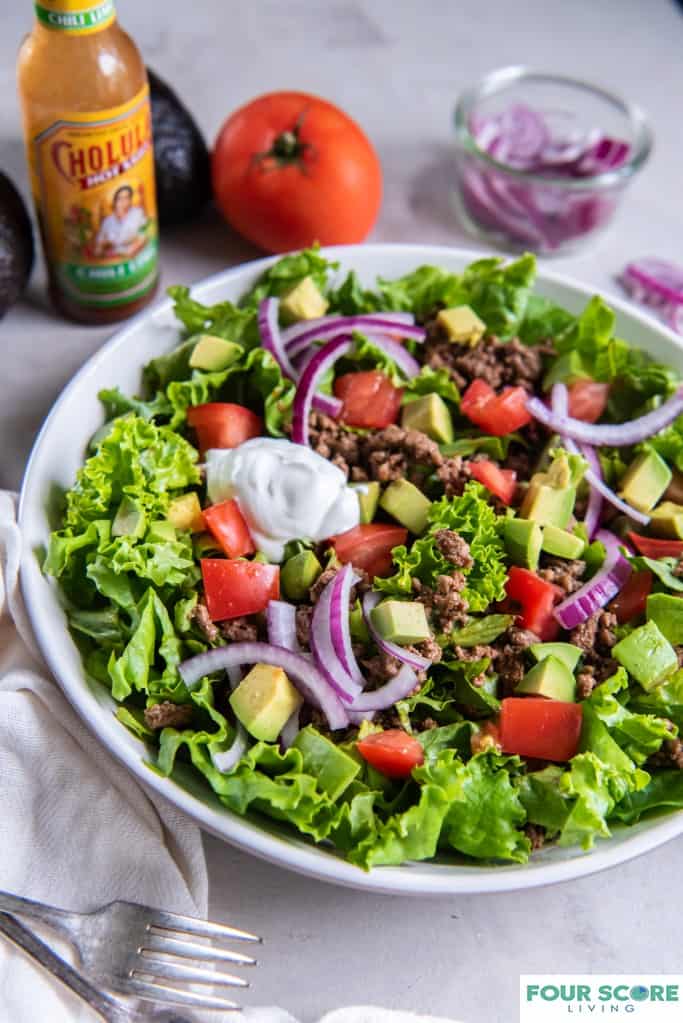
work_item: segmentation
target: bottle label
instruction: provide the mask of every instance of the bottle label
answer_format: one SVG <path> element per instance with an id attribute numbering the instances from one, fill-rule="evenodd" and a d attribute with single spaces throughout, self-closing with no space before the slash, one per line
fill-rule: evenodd
<path id="1" fill-rule="evenodd" d="M 70 113 L 33 136 L 30 154 L 34 195 L 51 272 L 60 287 L 72 300 L 89 307 L 103 308 L 127 304 L 145 295 L 157 281 L 158 235 L 149 90 L 147 85 L 126 105 L 94 114 Z"/>
<path id="2" fill-rule="evenodd" d="M 91 34 L 110 26 L 115 18 L 115 0 L 67 0 L 40 0 L 34 4 L 38 21 L 47 28 L 75 35 Z"/>

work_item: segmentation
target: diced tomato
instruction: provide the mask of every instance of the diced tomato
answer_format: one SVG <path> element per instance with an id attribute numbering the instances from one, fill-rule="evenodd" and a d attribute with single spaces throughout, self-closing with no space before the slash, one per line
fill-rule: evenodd
<path id="1" fill-rule="evenodd" d="M 594 423 L 601 417 L 605 410 L 609 394 L 609 384 L 597 382 L 587 378 L 578 380 L 568 388 L 568 410 L 571 417 L 590 423 Z"/>
<path id="2" fill-rule="evenodd" d="M 233 448 L 250 439 L 262 435 L 264 431 L 262 419 L 246 407 L 232 403 L 214 402 L 188 408 L 187 417 L 189 425 L 194 428 L 197 434 L 199 448 L 202 453 L 211 448 Z"/>
<path id="3" fill-rule="evenodd" d="M 552 641 L 559 633 L 559 624 L 553 615 L 553 608 L 560 591 L 556 586 L 542 579 L 530 570 L 516 566 L 510 567 L 506 590 L 509 598 L 521 605 L 520 626 L 534 633 L 543 641 Z"/>
<path id="4" fill-rule="evenodd" d="M 468 468 L 471 476 L 487 488 L 493 495 L 497 497 L 506 505 L 510 505 L 514 498 L 517 486 L 516 479 L 516 471 L 508 469 L 501 469 L 495 462 L 488 460 L 471 461 L 467 463 Z"/>
<path id="5" fill-rule="evenodd" d="M 352 563 L 356 568 L 364 570 L 372 579 L 375 575 L 384 576 L 391 574 L 392 570 L 391 550 L 395 547 L 406 543 L 408 533 L 404 527 L 380 523 L 372 523 L 358 526 L 348 531 L 331 537 L 330 542 L 334 546 L 337 556 L 342 563 Z"/>
<path id="6" fill-rule="evenodd" d="M 526 408 L 528 393 L 521 387 L 506 387 L 497 395 L 491 386 L 484 380 L 476 379 L 469 386 L 462 397 L 460 407 L 461 412 L 483 431 L 491 435 L 502 436 L 515 431 L 528 424 L 532 418 Z"/>
<path id="7" fill-rule="evenodd" d="M 270 601 L 279 599 L 279 566 L 244 560 L 202 559 L 201 564 L 206 602 L 209 614 L 213 621 L 221 621 L 259 612 L 265 609 Z"/>
<path id="8" fill-rule="evenodd" d="M 582 725 L 582 706 L 578 704 L 537 697 L 509 697 L 502 700 L 499 723 L 502 746 L 504 752 L 535 759 L 564 762 L 569 760 L 577 754 Z"/>
<path id="9" fill-rule="evenodd" d="M 383 774 L 391 778 L 405 778 L 410 776 L 414 767 L 421 765 L 424 761 L 424 751 L 419 741 L 400 729 L 391 729 L 382 732 L 371 734 L 356 744 L 358 751 L 365 760 Z"/>
<path id="10" fill-rule="evenodd" d="M 339 418 L 349 426 L 380 429 L 396 422 L 401 402 L 403 391 L 393 385 L 386 375 L 376 370 L 343 374 L 335 380 L 333 388 L 335 396 L 341 400 L 343 405 Z"/>
<path id="11" fill-rule="evenodd" d="M 229 558 L 238 558 L 255 552 L 255 548 L 246 523 L 236 501 L 231 499 L 206 508 L 203 513 L 204 522 L 222 549 Z"/>
<path id="12" fill-rule="evenodd" d="M 680 558 L 683 554 L 683 540 L 669 540 L 646 537 L 629 531 L 628 537 L 639 553 L 643 556 L 657 559 L 665 557 Z"/>
<path id="13" fill-rule="evenodd" d="M 652 590 L 653 576 L 650 571 L 641 571 L 632 573 L 619 593 L 609 605 L 609 610 L 616 614 L 618 622 L 622 624 L 628 622 L 644 613 L 646 609 L 647 598 Z"/>

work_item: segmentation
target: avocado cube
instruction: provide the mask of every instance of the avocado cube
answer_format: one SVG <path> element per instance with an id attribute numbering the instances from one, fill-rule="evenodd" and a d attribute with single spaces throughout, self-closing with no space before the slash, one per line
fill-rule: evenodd
<path id="1" fill-rule="evenodd" d="M 421 602 L 387 599 L 378 604 L 371 612 L 371 623 L 383 639 L 403 645 L 418 643 L 422 642 L 430 638 L 431 634 L 424 607 Z"/>
<path id="2" fill-rule="evenodd" d="M 520 510 L 520 517 L 537 522 L 542 526 L 553 525 L 564 530 L 569 524 L 573 511 L 576 495 L 576 491 L 574 487 L 569 486 L 561 488 L 541 483 L 537 483 L 532 479 L 523 500 Z"/>
<path id="3" fill-rule="evenodd" d="M 613 647 L 612 654 L 623 667 L 648 691 L 653 689 L 678 667 L 678 658 L 673 647 L 660 630 L 653 619 L 635 629 Z"/>
<path id="4" fill-rule="evenodd" d="M 146 538 L 147 542 L 171 542 L 177 539 L 176 530 L 172 523 L 166 520 L 159 520 L 151 522 L 147 531 Z"/>
<path id="5" fill-rule="evenodd" d="M 325 315 L 329 304 L 311 277 L 306 276 L 283 296 L 280 303 L 280 312 L 284 320 L 288 322 L 303 320 L 315 319 Z"/>
<path id="6" fill-rule="evenodd" d="M 454 436 L 453 425 L 450 412 L 444 400 L 437 393 L 430 393 L 404 405 L 402 409 L 402 426 L 406 429 L 414 429 L 424 433 L 438 443 L 452 443 Z"/>
<path id="7" fill-rule="evenodd" d="M 291 682 L 282 668 L 258 662 L 242 680 L 230 696 L 229 701 L 235 715 L 245 728 L 255 739 L 268 742 L 274 742 L 288 719 L 303 703 L 301 695 Z"/>
<path id="8" fill-rule="evenodd" d="M 572 672 L 563 661 L 552 655 L 545 657 L 529 670 L 515 689 L 515 693 L 531 694 L 565 702 L 574 702 L 576 693 L 576 683 Z"/>
<path id="9" fill-rule="evenodd" d="M 167 514 L 167 518 L 176 529 L 194 532 L 202 532 L 205 528 L 200 502 L 196 492 L 189 492 L 178 497 L 170 502 Z"/>
<path id="10" fill-rule="evenodd" d="M 301 752 L 303 759 L 303 771 L 316 779 L 317 787 L 324 792 L 334 801 L 338 799 L 356 777 L 360 770 L 360 764 L 332 742 L 309 725 L 300 730 L 292 745 Z"/>
<path id="11" fill-rule="evenodd" d="M 308 591 L 320 574 L 322 567 L 316 555 L 311 550 L 304 550 L 289 558 L 282 566 L 280 573 L 280 584 L 284 595 L 291 600 L 302 600 L 308 596 Z"/>
<path id="12" fill-rule="evenodd" d="M 436 319 L 437 324 L 443 328 L 449 340 L 458 343 L 464 343 L 473 346 L 482 338 L 486 329 L 486 325 L 468 305 L 439 310 Z"/>
<path id="13" fill-rule="evenodd" d="M 575 670 L 582 653 L 581 649 L 569 643 L 559 642 L 547 642 L 543 643 L 532 644 L 528 647 L 530 652 L 537 662 L 540 662 L 546 658 L 552 656 L 563 662 L 572 673 Z"/>
<path id="14" fill-rule="evenodd" d="M 578 351 L 573 350 L 558 357 L 544 377 L 542 386 L 544 391 L 548 391 L 557 382 L 561 381 L 569 385 L 590 376 L 583 359 Z"/>
<path id="15" fill-rule="evenodd" d="M 189 366 L 200 370 L 216 372 L 228 368 L 231 364 L 239 359 L 243 352 L 242 346 L 234 342 L 229 341 L 217 336 L 205 334 L 200 336 L 195 347 L 192 352 L 189 361 Z"/>
<path id="16" fill-rule="evenodd" d="M 656 535 L 669 538 L 683 539 L 683 506 L 669 501 L 664 501 L 651 514 L 650 528 Z"/>
<path id="17" fill-rule="evenodd" d="M 584 540 L 572 533 L 548 523 L 543 530 L 542 550 L 550 555 L 571 560 L 579 559 L 586 548 Z"/>
<path id="18" fill-rule="evenodd" d="M 112 524 L 111 532 L 113 536 L 127 536 L 140 537 L 144 535 L 146 528 L 146 517 L 143 509 L 133 500 L 129 496 L 124 496 L 120 504 Z"/>
<path id="19" fill-rule="evenodd" d="M 543 536 L 541 526 L 536 522 L 524 519 L 510 518 L 504 522 L 503 537 L 506 550 L 512 563 L 521 567 L 535 570 L 538 566 Z"/>
<path id="20" fill-rule="evenodd" d="M 415 485 L 404 479 L 400 479 L 391 483 L 384 492 L 379 503 L 384 510 L 413 533 L 419 535 L 424 532 L 428 522 L 428 513 L 432 503 Z"/>
<path id="21" fill-rule="evenodd" d="M 655 451 L 651 450 L 637 455 L 620 480 L 620 489 L 619 494 L 623 500 L 642 512 L 649 512 L 661 498 L 667 489 L 672 479 L 672 473 L 666 462 Z"/>
<path id="22" fill-rule="evenodd" d="M 370 639 L 370 634 L 366 624 L 364 614 L 358 600 L 355 605 L 351 610 L 349 614 L 349 628 L 352 638 L 364 644 L 368 643 Z"/>
<path id="23" fill-rule="evenodd" d="M 646 614 L 648 620 L 654 621 L 665 638 L 674 646 L 683 646 L 683 597 L 665 593 L 654 593 L 647 597 Z"/>
<path id="24" fill-rule="evenodd" d="M 379 482 L 375 481 L 350 484 L 351 488 L 356 492 L 358 499 L 360 511 L 360 524 L 368 524 L 372 522 L 375 516 L 377 509 L 381 490 Z"/>

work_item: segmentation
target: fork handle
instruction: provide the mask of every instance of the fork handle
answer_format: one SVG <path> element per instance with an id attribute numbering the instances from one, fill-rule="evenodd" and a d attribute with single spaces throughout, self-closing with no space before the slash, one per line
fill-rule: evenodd
<path id="1" fill-rule="evenodd" d="M 0 912 L 16 913 L 33 917 L 70 935 L 70 925 L 74 919 L 74 914 L 56 907 L 0 890 Z"/>

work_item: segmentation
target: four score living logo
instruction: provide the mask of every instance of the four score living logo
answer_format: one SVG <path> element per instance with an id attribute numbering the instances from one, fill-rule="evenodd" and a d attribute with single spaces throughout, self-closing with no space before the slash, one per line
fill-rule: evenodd
<path id="1" fill-rule="evenodd" d="M 520 978 L 520 1023 L 548 1023 L 613 1019 L 632 1020 L 636 1023 L 663 1023 L 683 1019 L 683 977 L 675 975 L 604 975 L 525 975 Z"/>

